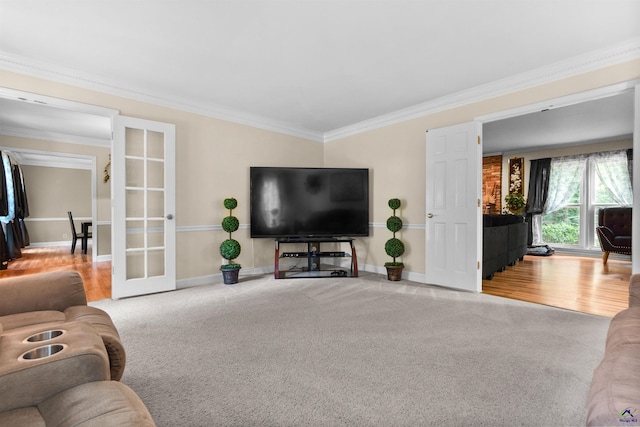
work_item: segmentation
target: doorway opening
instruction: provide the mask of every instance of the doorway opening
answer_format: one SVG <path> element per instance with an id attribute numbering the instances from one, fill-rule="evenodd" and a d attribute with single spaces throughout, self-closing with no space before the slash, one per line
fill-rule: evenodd
<path id="1" fill-rule="evenodd" d="M 611 86 L 476 118 L 482 124 L 483 142 L 488 147 L 483 150 L 483 156 L 501 156 L 501 170 L 507 169 L 511 158 L 526 158 L 544 150 L 569 153 L 578 150 L 580 145 L 591 145 L 595 148 L 633 148 L 636 152 L 640 148 L 638 94 L 639 81 L 631 81 Z M 486 293 L 571 309 L 575 309 L 603 315 L 609 315 L 623 309 L 628 299 L 628 282 L 630 274 L 638 271 L 639 257 L 633 257 L 630 264 L 628 260 L 617 260 L 616 265 L 602 265 L 599 251 L 593 252 L 593 241 L 588 234 L 582 240 L 588 248 L 561 248 L 566 255 L 553 255 L 553 264 L 539 257 L 531 257 L 530 265 L 519 269 L 524 276 L 519 284 L 516 273 L 509 272 L 508 285 L 501 286 L 497 281 L 484 281 L 483 289 Z M 545 283 L 537 271 L 546 268 L 559 274 L 563 265 L 566 269 L 567 277 L 580 277 L 579 273 L 571 275 L 572 264 L 586 263 L 574 271 L 583 273 L 588 270 L 591 275 L 583 280 L 592 284 L 581 289 L 578 283 L 560 291 L 566 281 L 561 280 L 554 284 Z M 493 200 L 498 206 L 503 200 L 509 187 L 509 175 L 501 172 L 499 200 Z M 632 174 L 636 180 L 640 170 L 640 166 L 634 161 Z M 634 208 L 639 206 L 638 189 L 635 185 Z M 633 209 L 634 223 L 640 221 L 640 211 Z M 513 142 L 519 139 L 523 140 L 523 146 L 517 147 Z M 523 187 L 528 188 L 528 170 L 524 175 L 526 181 Z M 610 305 L 606 299 L 615 300 Z M 497 141 L 490 141 L 497 134 Z M 602 117 L 593 116 L 599 112 Z M 488 186 L 482 186 L 486 193 Z M 597 126 L 596 131 L 591 125 Z"/>
<path id="2" fill-rule="evenodd" d="M 96 280 L 102 287 L 106 279 L 110 288 L 111 252 L 111 184 L 104 181 L 102 171 L 110 158 L 113 120 L 119 111 L 5 88 L 0 88 L 0 144 L 17 158 L 18 162 L 40 177 L 52 172 L 51 180 L 60 180 L 62 185 L 76 179 L 84 182 L 76 184 L 70 183 L 71 189 L 61 188 L 65 192 L 77 190 L 77 195 L 66 194 L 63 198 L 67 201 L 55 211 L 32 212 L 26 223 L 39 230 L 31 235 L 30 257 L 38 257 L 38 262 L 32 262 L 28 273 L 38 273 L 43 268 L 50 268 L 55 253 L 61 252 L 56 264 L 62 268 L 77 268 L 100 273 Z M 77 249 L 75 255 L 70 254 L 71 231 L 67 214 L 71 209 L 77 221 L 92 221 L 92 234 L 90 256 L 81 256 L 81 250 Z M 92 287 L 92 274 L 82 275 L 87 287 Z M 52 199 L 51 204 L 60 203 Z M 106 278 L 103 270 L 108 271 Z"/>

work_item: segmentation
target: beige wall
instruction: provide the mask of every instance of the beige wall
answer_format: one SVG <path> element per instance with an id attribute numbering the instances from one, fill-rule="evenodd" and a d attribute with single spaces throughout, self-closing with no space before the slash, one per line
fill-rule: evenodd
<path id="1" fill-rule="evenodd" d="M 76 220 L 76 230 L 80 232 L 80 218 L 92 218 L 91 170 L 86 170 L 22 165 L 25 185 L 29 201 L 30 215 L 26 222 L 29 232 L 31 243 L 43 243 L 50 242 L 71 241 L 72 235 L 68 218 L 67 212 L 71 210 Z"/>
<path id="2" fill-rule="evenodd" d="M 29 231 L 35 230 L 35 235 L 30 234 L 30 238 L 33 243 L 50 242 L 55 242 L 63 240 L 62 233 L 69 232 L 67 213 L 68 209 L 63 206 L 56 210 L 57 214 L 48 215 L 50 207 L 43 207 L 47 212 L 33 211 L 32 203 L 38 204 L 40 198 L 31 192 L 42 192 L 38 187 L 55 187 L 55 194 L 61 198 L 65 203 L 81 206 L 88 203 L 88 211 L 81 215 L 72 210 L 75 216 L 91 217 L 91 189 L 90 184 L 91 172 L 85 170 L 89 175 L 83 174 L 82 177 L 89 189 L 88 201 L 84 193 L 78 197 L 72 195 L 61 186 L 53 186 L 49 181 L 63 178 L 57 178 L 72 172 L 64 172 L 59 168 L 32 167 L 43 169 L 39 172 L 32 171 L 33 177 L 26 176 L 28 194 L 30 205 L 30 217 L 27 221 Z M 16 149 L 33 150 L 42 152 L 63 153 L 85 156 L 96 159 L 97 179 L 96 191 L 97 213 L 98 226 L 94 227 L 94 232 L 100 233 L 97 251 L 98 255 L 110 255 L 111 251 L 110 232 L 111 206 L 110 183 L 104 183 L 102 179 L 104 169 L 109 159 L 110 148 L 76 144 L 0 135 L 0 145 L 9 149 Z M 37 224 L 35 220 L 43 218 L 57 218 L 61 218 L 47 225 Z M 52 173 L 51 177 L 47 177 L 46 173 Z M 75 187 L 75 182 L 69 184 Z"/>
<path id="3" fill-rule="evenodd" d="M 240 201 L 236 214 L 242 224 L 247 224 L 249 216 L 249 166 L 260 165 L 369 167 L 371 175 L 371 221 L 375 225 L 369 238 L 357 239 L 359 264 L 380 267 L 389 259 L 384 252 L 384 243 L 391 235 L 383 225 L 391 213 L 386 201 L 392 197 L 400 198 L 404 204 L 399 213 L 408 227 L 400 234 L 408 248 L 403 260 L 409 272 L 424 274 L 425 134 L 426 130 L 470 121 L 477 117 L 640 77 L 640 59 L 552 83 L 433 114 L 324 144 L 137 101 L 78 88 L 0 70 L 0 79 L 5 87 L 116 109 L 124 115 L 176 124 L 177 204 L 177 227 L 178 279 L 194 278 L 217 273 L 221 260 L 217 249 L 225 234 L 218 228 L 212 231 L 188 231 L 179 227 L 198 226 L 218 226 L 225 215 L 221 200 L 232 195 Z M 272 240 L 250 239 L 248 229 L 243 228 L 234 235 L 243 245 L 239 262 L 245 267 L 272 267 L 273 244 Z"/>

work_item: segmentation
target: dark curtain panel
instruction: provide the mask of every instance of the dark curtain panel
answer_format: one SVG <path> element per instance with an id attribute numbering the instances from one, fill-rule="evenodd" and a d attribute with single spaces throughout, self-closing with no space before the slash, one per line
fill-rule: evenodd
<path id="1" fill-rule="evenodd" d="M 23 248 L 30 245 L 28 231 L 23 220 L 29 216 L 29 211 L 27 195 L 23 177 L 22 171 L 19 165 L 13 164 L 13 171 L 14 192 L 15 212 L 15 223 L 16 239 L 20 247 Z"/>
<path id="2" fill-rule="evenodd" d="M 7 185 L 5 170 L 4 163 L 2 160 L 2 152 L 0 152 L 0 216 L 7 216 L 9 212 L 8 202 Z"/>
<path id="3" fill-rule="evenodd" d="M 22 257 L 21 249 L 22 245 L 22 238 L 21 231 L 18 224 L 15 220 L 11 220 L 6 226 L 5 235 L 7 242 L 8 255 L 10 260 L 16 259 Z"/>
<path id="4" fill-rule="evenodd" d="M 7 216 L 9 211 L 8 203 L 7 184 L 4 163 L 2 159 L 2 152 L 0 152 L 0 216 Z M 4 230 L 5 225 L 0 225 L 0 269 L 6 269 L 10 258 L 10 255 Z"/>
<path id="5" fill-rule="evenodd" d="M 21 219 L 18 219 L 19 228 L 21 233 L 23 247 L 30 246 L 30 236 L 26 225 L 24 219 L 20 218 Z"/>
<path id="6" fill-rule="evenodd" d="M 528 225 L 528 245 L 531 245 L 533 241 L 532 221 L 532 217 L 543 213 L 548 194 L 551 158 L 545 158 L 530 161 L 530 174 L 527 198 L 527 203 L 525 212 Z"/>
<path id="7" fill-rule="evenodd" d="M 26 218 L 30 216 L 28 203 L 27 192 L 24 180 L 24 176 L 21 169 L 20 165 L 14 165 L 14 181 L 16 184 L 16 199 L 18 207 L 17 213 L 20 218 Z"/>
<path id="8" fill-rule="evenodd" d="M 0 224 L 0 270 L 4 270 L 8 268 L 9 254 L 6 238 L 4 231 L 4 225 Z"/>
<path id="9" fill-rule="evenodd" d="M 628 149 L 626 153 L 627 157 L 628 169 L 629 175 L 631 182 L 631 186 L 633 189 L 633 149 Z"/>

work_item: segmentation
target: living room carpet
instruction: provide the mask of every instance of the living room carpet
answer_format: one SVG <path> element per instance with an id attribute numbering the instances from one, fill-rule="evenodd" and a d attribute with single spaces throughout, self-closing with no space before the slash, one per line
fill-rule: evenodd
<path id="1" fill-rule="evenodd" d="M 585 426 L 587 395 L 593 372 L 603 355 L 606 332 L 611 319 L 481 294 L 461 292 L 405 281 L 389 283 L 384 276 L 364 272 L 360 278 L 338 278 L 274 280 L 270 275 L 242 277 L 237 285 L 228 286 L 218 283 L 165 293 L 119 300 L 106 300 L 90 303 L 109 312 L 118 328 L 127 353 L 127 367 L 122 381 L 138 393 L 159 426 L 515 426 Z"/>

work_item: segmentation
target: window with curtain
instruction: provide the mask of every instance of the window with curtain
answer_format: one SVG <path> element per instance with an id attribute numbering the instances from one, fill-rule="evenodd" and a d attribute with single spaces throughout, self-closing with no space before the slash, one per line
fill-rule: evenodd
<path id="1" fill-rule="evenodd" d="M 551 163 L 548 194 L 541 222 L 543 242 L 557 244 L 578 245 L 580 240 L 579 236 L 581 216 L 581 208 L 584 172 L 587 162 L 587 156 L 571 156 L 567 157 L 552 158 Z"/>
<path id="2" fill-rule="evenodd" d="M 548 196 L 540 223 L 541 233 L 541 243 L 585 249 L 599 247 L 595 231 L 599 209 L 608 206 L 625 206 L 632 205 L 631 179 L 629 175 L 627 150 L 621 150 L 583 155 L 554 158 L 551 161 Z"/>

